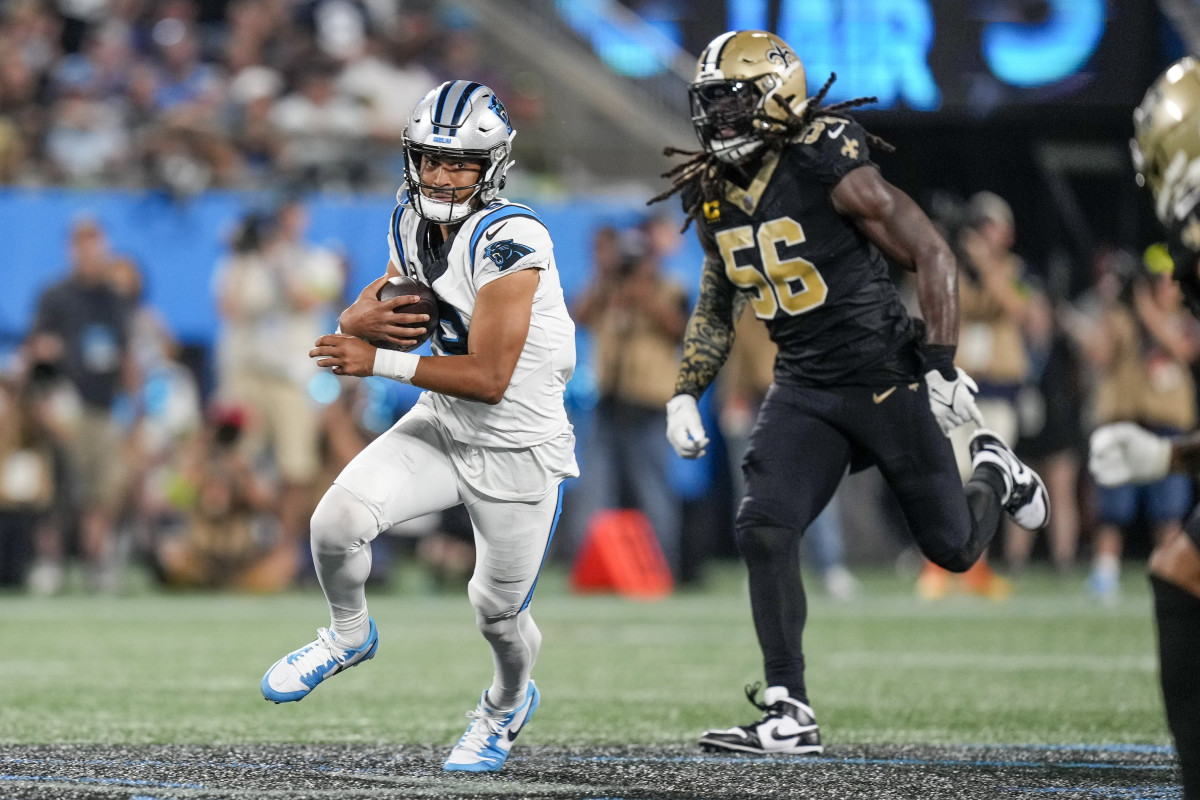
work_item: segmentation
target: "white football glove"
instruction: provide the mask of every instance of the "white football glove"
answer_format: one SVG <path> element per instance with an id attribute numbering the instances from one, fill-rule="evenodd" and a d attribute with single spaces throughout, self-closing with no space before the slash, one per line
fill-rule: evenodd
<path id="1" fill-rule="evenodd" d="M 931 408 L 943 433 L 947 434 L 952 430 L 972 420 L 982 428 L 984 421 L 975 403 L 974 395 L 978 390 L 976 383 L 960 368 L 956 368 L 956 376 L 954 380 L 947 380 L 938 369 L 931 370 L 925 374 Z"/>
<path id="2" fill-rule="evenodd" d="M 1132 423 L 1122 422 L 1102 426 L 1093 432 L 1090 438 L 1089 470 L 1099 485 L 1108 487 L 1131 483 L 1148 483 L 1163 478 L 1169 471 L 1172 445 L 1169 439 L 1154 434 Z"/>
<path id="3" fill-rule="evenodd" d="M 667 404 L 667 438 L 678 455 L 683 458 L 694 459 L 704 455 L 709 440 L 706 436 L 695 398 L 689 394 L 680 394 L 673 397 Z"/>

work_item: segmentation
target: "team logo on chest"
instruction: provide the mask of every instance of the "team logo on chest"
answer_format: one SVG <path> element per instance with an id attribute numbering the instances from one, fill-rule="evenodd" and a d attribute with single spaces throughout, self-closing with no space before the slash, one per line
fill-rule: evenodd
<path id="1" fill-rule="evenodd" d="M 492 261 L 502 271 L 513 265 L 525 256 L 534 252 L 533 248 L 523 244 L 517 243 L 510 239 L 506 239 L 491 244 L 484 250 L 484 256 Z"/>

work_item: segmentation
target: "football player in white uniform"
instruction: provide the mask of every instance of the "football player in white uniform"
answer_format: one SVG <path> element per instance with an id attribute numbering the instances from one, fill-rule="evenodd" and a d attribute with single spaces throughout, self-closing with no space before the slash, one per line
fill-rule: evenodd
<path id="1" fill-rule="evenodd" d="M 537 708 L 540 695 L 530 676 L 542 638 L 530 614 L 530 601 L 558 519 L 563 479 L 577 475 L 573 432 L 564 409 L 563 392 L 575 366 L 574 328 L 565 304 L 548 231 L 531 209 L 498 197 L 511 161 L 512 128 L 502 103 L 486 85 L 453 80 L 428 93 L 412 111 L 404 136 L 406 176 L 388 231 L 390 258 L 386 275 L 371 283 L 340 317 L 339 333 L 320 337 L 310 355 L 337 375 L 380 375 L 427 389 L 413 409 L 355 458 L 336 479 L 316 509 L 311 522 L 311 543 L 317 574 L 330 607 L 331 625 L 320 629 L 316 640 L 278 660 L 261 680 L 262 695 L 278 703 L 301 699 L 325 679 L 374 656 L 379 639 L 363 591 L 371 564 L 370 541 L 394 524 L 464 502 L 473 522 L 477 557 L 468 592 L 480 629 L 493 650 L 494 680 L 469 715 L 471 723 L 443 766 L 446 771 L 498 771 L 504 764 L 513 740 Z M 430 284 L 438 295 L 440 323 L 432 338 L 433 357 L 374 347 L 367 340 L 413 345 L 426 316 L 392 311 L 417 299 L 414 295 L 379 302 L 377 292 L 388 278 L 402 273 Z"/>

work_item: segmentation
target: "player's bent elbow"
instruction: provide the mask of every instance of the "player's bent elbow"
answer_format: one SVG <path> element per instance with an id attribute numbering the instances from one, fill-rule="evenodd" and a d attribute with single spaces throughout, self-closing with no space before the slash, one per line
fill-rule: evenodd
<path id="1" fill-rule="evenodd" d="M 509 383 L 508 379 L 501 380 L 497 379 L 489 382 L 480 388 L 478 399 L 479 401 L 489 405 L 496 405 L 500 403 L 506 393 Z"/>

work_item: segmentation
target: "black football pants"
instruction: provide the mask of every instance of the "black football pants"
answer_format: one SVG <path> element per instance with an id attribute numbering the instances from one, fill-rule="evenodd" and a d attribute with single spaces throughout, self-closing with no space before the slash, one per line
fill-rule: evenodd
<path id="1" fill-rule="evenodd" d="M 1000 500 L 1004 480 L 991 466 L 979 469 L 963 487 L 949 439 L 942 433 L 930 409 L 924 382 L 892 387 L 807 388 L 774 384 L 765 396 L 743 465 L 747 489 L 737 515 L 738 547 L 748 567 L 752 610 L 769 686 L 787 686 L 793 696 L 807 703 L 801 638 L 808 610 L 800 573 L 799 544 L 805 529 L 829 502 L 848 467 L 877 466 L 897 498 L 909 528 L 923 554 L 937 565 L 960 573 L 976 562 L 998 531 L 1004 513 Z"/>

